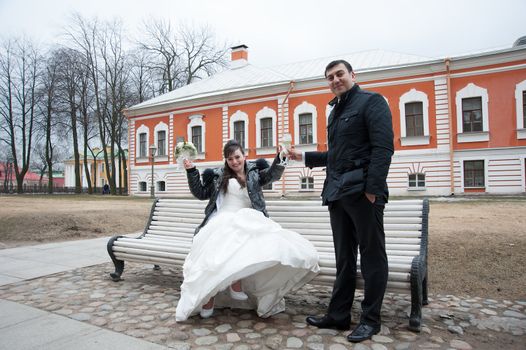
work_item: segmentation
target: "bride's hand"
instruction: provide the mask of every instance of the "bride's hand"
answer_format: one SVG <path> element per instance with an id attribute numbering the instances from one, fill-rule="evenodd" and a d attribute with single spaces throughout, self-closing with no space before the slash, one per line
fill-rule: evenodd
<path id="1" fill-rule="evenodd" d="M 196 166 L 192 163 L 193 162 L 187 159 L 184 159 L 183 162 L 184 168 L 187 170 L 195 167 Z"/>

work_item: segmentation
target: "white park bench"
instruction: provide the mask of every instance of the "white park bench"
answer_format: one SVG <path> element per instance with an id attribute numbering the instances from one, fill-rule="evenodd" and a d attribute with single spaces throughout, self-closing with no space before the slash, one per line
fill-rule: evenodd
<path id="1" fill-rule="evenodd" d="M 421 305 L 427 305 L 427 266 L 429 202 L 426 198 L 416 200 L 392 200 L 385 206 L 384 225 L 386 237 L 386 245 L 389 267 L 389 274 L 387 286 L 388 291 L 410 293 L 411 297 L 411 312 L 409 322 L 409 330 L 420 331 L 421 325 Z M 178 199 L 158 198 L 153 204 L 149 220 L 142 235 L 137 238 L 118 236 L 112 237 L 107 244 L 108 252 L 115 265 L 115 272 L 110 274 L 113 281 L 119 281 L 124 269 L 124 261 L 132 261 L 153 264 L 156 269 L 160 265 L 182 266 L 191 246 L 195 228 L 200 224 L 204 217 L 204 209 L 207 202 L 193 199 Z M 320 273 L 309 283 L 333 286 L 336 271 L 332 235 L 327 207 L 321 205 L 321 200 L 303 200 L 281 199 L 267 201 L 267 209 L 269 216 L 283 227 L 298 232 L 313 243 L 319 253 Z M 359 272 L 357 286 L 363 288 L 363 281 Z"/>

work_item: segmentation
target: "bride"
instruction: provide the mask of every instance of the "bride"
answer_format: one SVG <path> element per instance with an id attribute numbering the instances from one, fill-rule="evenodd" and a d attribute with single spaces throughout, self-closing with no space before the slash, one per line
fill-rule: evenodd
<path id="1" fill-rule="evenodd" d="M 181 287 L 181 296 L 176 309 L 176 321 L 183 321 L 192 315 L 198 313 L 204 318 L 212 316 L 214 307 L 230 307 L 254 309 L 260 317 L 268 317 L 284 310 L 284 295 L 292 290 L 298 289 L 314 277 L 319 270 L 317 250 L 310 242 L 295 232 L 284 229 L 277 223 L 268 218 L 262 191 L 263 186 L 280 178 L 284 170 L 277 156 L 270 168 L 265 160 L 261 159 L 254 162 L 246 162 L 243 148 L 236 140 L 230 140 L 225 145 L 223 151 L 225 162 L 224 167 L 204 170 L 201 182 L 200 173 L 188 159 L 184 161 L 190 189 L 195 197 L 201 200 L 210 199 L 205 211 L 205 219 L 196 230 L 192 246 L 183 266 L 183 283 Z"/>

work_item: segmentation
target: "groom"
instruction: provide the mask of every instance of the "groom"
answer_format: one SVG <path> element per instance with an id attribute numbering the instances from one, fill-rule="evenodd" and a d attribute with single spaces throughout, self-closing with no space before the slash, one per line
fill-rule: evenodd
<path id="1" fill-rule="evenodd" d="M 322 194 L 323 205 L 328 205 L 334 244 L 336 261 L 336 278 L 327 314 L 321 317 L 309 316 L 306 320 L 308 324 L 321 328 L 334 328 L 344 330 L 350 329 L 351 316 L 350 312 L 355 295 L 357 267 L 357 250 L 360 249 L 360 267 L 365 284 L 361 318 L 358 325 L 346 338 L 351 342 L 359 342 L 369 339 L 380 331 L 380 312 L 387 282 L 388 270 L 383 222 L 384 207 L 388 199 L 388 190 L 386 180 L 394 148 L 391 114 L 385 99 L 379 94 L 363 90 L 355 83 L 355 75 L 350 64 L 342 59 L 327 64 L 325 74 L 328 84 L 335 97 L 329 104 L 334 107 L 328 119 L 328 152 L 306 152 L 290 151 L 290 159 L 303 160 L 308 168 L 326 166 L 326 178 Z"/>

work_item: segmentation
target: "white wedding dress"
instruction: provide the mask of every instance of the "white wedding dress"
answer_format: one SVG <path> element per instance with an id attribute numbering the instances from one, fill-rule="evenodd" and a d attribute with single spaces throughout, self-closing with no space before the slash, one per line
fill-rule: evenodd
<path id="1" fill-rule="evenodd" d="M 176 321 L 183 321 L 192 315 L 198 313 L 211 297 L 215 296 L 215 308 L 228 307 L 248 309 L 255 309 L 259 317 L 268 317 L 285 309 L 283 296 L 290 291 L 301 287 L 316 275 L 319 270 L 317 251 L 311 243 L 296 232 L 284 229 L 278 224 L 265 216 L 260 212 L 252 209 L 246 188 L 241 188 L 237 180 L 230 178 L 228 190 L 218 210 L 194 238 L 191 250 L 183 266 L 183 283 L 181 287 L 181 296 L 176 309 Z M 243 290 L 250 298 L 245 301 L 232 300 L 228 293 L 228 285 L 241 279 Z"/>

